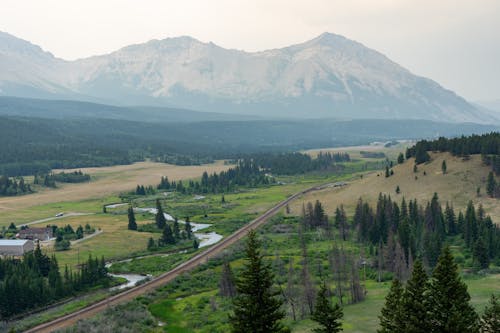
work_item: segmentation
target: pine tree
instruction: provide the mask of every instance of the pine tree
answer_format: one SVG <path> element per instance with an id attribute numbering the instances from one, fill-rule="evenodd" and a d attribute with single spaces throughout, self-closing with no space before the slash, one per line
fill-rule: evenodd
<path id="1" fill-rule="evenodd" d="M 165 244 L 174 244 L 176 243 L 176 239 L 175 239 L 171 228 L 169 224 L 165 224 L 165 226 L 163 230 L 162 238 L 162 242 Z"/>
<path id="2" fill-rule="evenodd" d="M 474 246 L 473 253 L 474 265 L 479 269 L 487 269 L 489 266 L 490 259 L 488 254 L 488 250 L 482 237 L 479 237 Z"/>
<path id="3" fill-rule="evenodd" d="M 156 246 L 154 239 L 151 236 L 148 241 L 147 248 L 149 250 L 153 250 Z"/>
<path id="4" fill-rule="evenodd" d="M 443 160 L 441 167 L 443 175 L 444 174 L 446 174 L 447 170 L 447 165 L 445 160 Z"/>
<path id="5" fill-rule="evenodd" d="M 484 313 L 480 320 L 480 333 L 496 333 L 500 332 L 500 304 L 497 296 L 491 295 L 490 301 L 488 305 L 485 309 Z"/>
<path id="6" fill-rule="evenodd" d="M 185 225 L 185 231 L 187 235 L 187 238 L 190 239 L 192 238 L 192 228 L 190 223 L 189 218 L 186 218 Z"/>
<path id="7" fill-rule="evenodd" d="M 319 323 L 321 327 L 311 330 L 316 333 L 336 333 L 342 331 L 342 325 L 340 322 L 343 316 L 343 310 L 337 302 L 334 307 L 328 296 L 328 291 L 325 283 L 323 283 L 318 292 L 314 309 L 311 319 Z"/>
<path id="8" fill-rule="evenodd" d="M 173 232 L 174 236 L 177 240 L 180 239 L 180 230 L 179 223 L 177 217 L 174 219 L 173 228 Z"/>
<path id="9" fill-rule="evenodd" d="M 238 295 L 233 300 L 233 314 L 229 315 L 229 320 L 232 327 L 231 331 L 235 333 L 264 333 L 287 332 L 280 321 L 286 316 L 280 309 L 282 305 L 282 301 L 276 297 L 280 293 L 273 291 L 273 281 L 274 277 L 269 264 L 264 263 L 263 257 L 260 253 L 260 243 L 254 230 L 248 232 L 248 238 L 245 251 L 246 257 L 246 261 L 241 274 L 237 280 L 237 289 Z"/>
<path id="10" fill-rule="evenodd" d="M 405 323 L 405 327 L 403 331 L 409 333 L 424 333 L 428 332 L 427 321 L 426 322 L 427 314 L 425 301 L 427 286 L 428 288 L 428 277 L 420 260 L 416 260 L 414 264 L 411 277 L 407 282 L 405 290 L 403 294 L 402 309 L 402 317 Z"/>
<path id="11" fill-rule="evenodd" d="M 398 164 L 400 164 L 404 163 L 404 157 L 403 153 L 400 153 L 398 156 L 397 160 Z"/>
<path id="12" fill-rule="evenodd" d="M 156 208 L 157 212 L 156 213 L 155 220 L 156 224 L 159 229 L 164 229 L 166 224 L 166 219 L 160 202 L 157 198 L 156 203 Z"/>
<path id="13" fill-rule="evenodd" d="M 458 269 L 453 257 L 449 248 L 445 246 L 434 270 L 427 295 L 426 304 L 428 313 L 427 320 L 429 324 L 429 332 L 451 333 L 460 332 L 477 332 L 477 325 L 478 317 L 473 307 L 469 304 L 470 296 L 467 291 L 467 286 L 461 280 L 458 274 Z"/>
<path id="14" fill-rule="evenodd" d="M 129 206 L 128 211 L 128 229 L 131 230 L 137 230 L 137 225 L 134 212 L 132 206 Z"/>
<path id="15" fill-rule="evenodd" d="M 389 292 L 385 299 L 385 304 L 381 311 L 381 315 L 379 316 L 381 328 L 376 333 L 399 333 L 404 332 L 404 319 L 402 316 L 402 299 L 404 290 L 402 285 L 398 279 L 394 279 Z"/>

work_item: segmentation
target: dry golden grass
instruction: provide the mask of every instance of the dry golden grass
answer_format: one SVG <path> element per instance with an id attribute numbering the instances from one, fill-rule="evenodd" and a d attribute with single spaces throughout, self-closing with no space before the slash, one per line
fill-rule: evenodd
<path id="1" fill-rule="evenodd" d="M 45 189 L 34 194 L 16 197 L 4 197 L 0 198 L 0 215 L 6 213 L 18 210 L 22 210 L 30 207 L 59 202 L 78 201 L 103 197 L 134 189 L 137 184 L 148 185 L 156 185 L 159 183 L 161 176 L 168 176 L 170 180 L 190 179 L 200 177 L 205 170 L 210 173 L 224 171 L 231 166 L 225 165 L 222 160 L 215 163 L 198 166 L 179 166 L 161 163 L 145 162 L 141 162 L 129 165 L 125 165 L 97 168 L 86 168 L 80 169 L 85 173 L 90 174 L 93 178 L 92 182 L 81 184 L 58 184 L 58 189 Z"/>
<path id="2" fill-rule="evenodd" d="M 452 202 L 456 209 L 464 209 L 470 199 L 477 205 L 480 202 L 496 223 L 500 223 L 500 202 L 496 199 L 491 199 L 485 195 L 486 177 L 490 169 L 483 164 L 479 155 L 471 156 L 470 160 L 466 161 L 447 153 L 433 154 L 431 163 L 419 165 L 417 174 L 413 172 L 414 159 L 394 167 L 394 175 L 386 179 L 383 171 L 367 174 L 363 178 L 352 181 L 344 188 L 330 188 L 306 195 L 302 200 L 298 200 L 291 206 L 293 213 L 300 213 L 303 202 L 319 200 L 325 205 L 328 214 L 332 215 L 336 207 L 343 204 L 349 214 L 353 213 L 356 202 L 360 197 L 374 205 L 379 193 L 389 194 L 395 200 L 400 201 L 404 196 L 407 200 L 415 198 L 422 203 L 431 199 L 432 195 L 436 192 L 443 204 L 447 201 Z M 447 174 L 443 175 L 441 169 L 443 159 L 447 164 Z M 481 186 L 481 197 L 476 195 L 477 186 Z M 399 195 L 394 192 L 399 184 L 401 191 Z M 425 169 L 427 176 L 423 175 Z"/>

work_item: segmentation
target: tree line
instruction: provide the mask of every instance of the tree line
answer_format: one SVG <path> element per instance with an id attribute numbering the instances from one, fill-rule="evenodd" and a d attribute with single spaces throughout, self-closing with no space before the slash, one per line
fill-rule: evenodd
<path id="1" fill-rule="evenodd" d="M 335 163 L 346 162 L 350 161 L 350 156 L 346 153 L 341 153 L 321 152 L 321 150 L 315 158 L 312 158 L 309 154 L 305 154 L 297 152 L 281 153 L 269 153 L 253 154 L 248 157 L 259 167 L 265 172 L 272 173 L 278 175 L 292 175 L 301 174 L 313 171 L 329 170 L 333 167 Z"/>
<path id="2" fill-rule="evenodd" d="M 26 194 L 34 192 L 31 188 L 30 184 L 26 184 L 26 183 L 23 177 L 13 178 L 13 179 L 6 176 L 0 175 L 0 196 L 13 196 Z"/>
<path id="3" fill-rule="evenodd" d="M 500 170 L 500 162 L 499 158 L 500 154 L 500 132 L 492 132 L 487 134 L 479 135 L 464 136 L 453 138 L 449 138 L 441 137 L 436 140 L 429 141 L 427 140 L 420 140 L 412 147 L 406 149 L 406 158 L 415 157 L 416 159 L 416 163 L 419 164 L 428 161 L 431 157 L 426 153 L 430 151 L 449 152 L 455 156 L 461 156 L 466 157 L 472 154 L 480 154 L 484 156 L 487 161 L 490 161 L 493 170 L 498 174 Z"/>
<path id="4" fill-rule="evenodd" d="M 451 204 L 447 202 L 444 211 L 435 192 L 430 202 L 423 205 L 419 204 L 416 199 L 408 202 L 403 198 L 400 204 L 391 200 L 390 196 L 380 194 L 375 209 L 361 199 L 359 199 L 356 205 L 352 228 L 356 230 L 358 240 L 369 244 L 380 257 L 384 254 L 389 258 L 386 264 L 380 263 L 394 273 L 398 271 L 398 275 L 403 274 L 404 267 L 415 258 L 421 257 L 429 267 L 433 268 L 436 264 L 441 248 L 447 237 L 457 236 L 463 239 L 466 248 L 473 253 L 474 266 L 481 269 L 487 268 L 491 260 L 498 260 L 500 256 L 500 228 L 486 215 L 482 206 L 475 207 L 471 200 L 468 204 L 465 211 L 456 213 Z"/>
<path id="5" fill-rule="evenodd" d="M 108 286 L 110 279 L 107 274 L 104 259 L 99 260 L 89 256 L 88 260 L 82 264 L 80 269 L 76 273 L 66 266 L 64 272 L 60 272 L 58 262 L 54 256 L 49 257 L 41 251 L 38 245 L 34 252 L 25 254 L 22 260 L 12 258 L 0 259 L 0 317 L 5 320 L 32 309 L 42 307 L 99 285 Z"/>
<path id="6" fill-rule="evenodd" d="M 160 183 L 157 187 L 158 190 L 174 190 L 181 193 L 224 193 L 231 192 L 239 186 L 243 186 L 256 187 L 262 185 L 268 185 L 275 182 L 274 178 L 270 177 L 264 173 L 258 165 L 251 159 L 244 159 L 238 161 L 237 165 L 225 171 L 218 173 L 209 174 L 205 171 L 202 175 L 200 181 L 190 181 L 186 183 L 179 181 L 169 181 L 168 177 L 162 177 Z M 144 193 L 148 193 L 147 188 Z"/>
<path id="7" fill-rule="evenodd" d="M 474 308 L 470 303 L 470 297 L 465 283 L 460 278 L 457 265 L 449 248 L 445 247 L 442 252 L 435 268 L 429 277 L 421 261 L 417 260 L 414 265 L 411 276 L 405 284 L 398 279 L 394 279 L 389 292 L 386 297 L 385 304 L 381 312 L 378 333 L 423 332 L 450 332 L 491 333 L 500 331 L 500 305 L 497 298 L 493 294 L 490 303 L 486 308 L 482 318 L 479 317 Z"/>

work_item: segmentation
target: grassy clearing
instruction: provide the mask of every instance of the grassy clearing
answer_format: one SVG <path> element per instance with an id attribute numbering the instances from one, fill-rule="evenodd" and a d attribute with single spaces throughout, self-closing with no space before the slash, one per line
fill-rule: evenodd
<path id="1" fill-rule="evenodd" d="M 108 260 L 114 258 L 125 258 L 137 252 L 145 250 L 147 241 L 154 234 L 143 232 L 142 233 L 127 230 L 128 219 L 126 215 L 116 215 L 101 214 L 97 215 L 72 217 L 62 220 L 52 221 L 49 223 L 61 226 L 69 224 L 75 229 L 80 225 L 90 224 L 94 228 L 102 230 L 102 233 L 91 238 L 80 242 L 71 246 L 70 250 L 64 251 L 56 251 L 55 253 L 60 265 L 64 265 L 75 266 L 79 262 L 85 261 L 89 255 L 100 257 L 103 256 Z M 47 249 L 49 253 L 54 250 Z"/>

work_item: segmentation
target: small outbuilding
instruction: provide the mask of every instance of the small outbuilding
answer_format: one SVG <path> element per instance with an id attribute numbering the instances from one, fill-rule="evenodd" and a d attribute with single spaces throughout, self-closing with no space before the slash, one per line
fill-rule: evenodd
<path id="1" fill-rule="evenodd" d="M 33 228 L 28 227 L 28 228 L 19 231 L 19 232 L 16 237 L 20 239 L 26 239 L 35 240 L 46 241 L 52 238 L 53 236 L 53 229 L 50 227 L 41 228 L 37 228 L 33 227 Z"/>
<path id="2" fill-rule="evenodd" d="M 0 256 L 22 256 L 26 253 L 30 252 L 34 250 L 34 244 L 32 240 L 8 240 L 0 239 Z"/>

